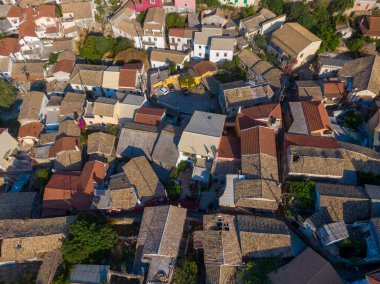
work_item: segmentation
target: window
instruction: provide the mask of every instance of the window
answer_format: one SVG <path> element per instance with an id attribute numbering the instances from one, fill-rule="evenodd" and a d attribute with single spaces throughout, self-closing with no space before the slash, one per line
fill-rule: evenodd
<path id="1" fill-rule="evenodd" d="M 81 88 L 79 86 L 75 86 L 75 88 L 79 90 Z"/>
<path id="2" fill-rule="evenodd" d="M 50 18 L 46 18 L 46 21 L 49 22 L 50 22 Z"/>
<path id="3" fill-rule="evenodd" d="M 203 48 L 201 47 L 203 46 L 199 45 L 199 49 Z"/>
<path id="4" fill-rule="evenodd" d="M 187 7 L 187 3 L 185 3 L 184 6 Z"/>
<path id="5" fill-rule="evenodd" d="M 302 58 L 304 54 L 302 53 L 300 56 L 300 58 Z"/>
<path id="6" fill-rule="evenodd" d="M 157 38 L 154 38 L 154 41 L 157 42 Z"/>
<path id="7" fill-rule="evenodd" d="M 15 244 L 15 248 L 18 249 L 20 249 L 22 246 L 20 242 L 21 241 L 17 241 Z"/>
<path id="8" fill-rule="evenodd" d="M 180 38 L 178 38 L 177 41 L 180 42 Z"/>
<path id="9" fill-rule="evenodd" d="M 155 4 L 155 0 L 150 0 L 151 5 L 152 4 Z"/>
<path id="10" fill-rule="evenodd" d="M 200 58 L 202 55 L 202 53 L 199 53 Z"/>
<path id="11" fill-rule="evenodd" d="M 219 57 L 219 53 L 217 51 L 216 56 L 217 57 Z"/>
<path id="12" fill-rule="evenodd" d="M 227 53 L 225 51 L 224 56 L 225 57 L 227 57 Z"/>

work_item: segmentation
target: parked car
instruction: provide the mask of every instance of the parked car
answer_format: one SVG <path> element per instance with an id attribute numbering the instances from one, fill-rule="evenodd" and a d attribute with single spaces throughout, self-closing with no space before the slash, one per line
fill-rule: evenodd
<path id="1" fill-rule="evenodd" d="M 162 86 L 159 86 L 158 89 L 163 95 L 165 95 L 169 93 L 168 89 Z"/>
<path id="2" fill-rule="evenodd" d="M 175 91 L 174 85 L 173 84 L 169 84 L 168 87 L 170 91 L 170 92 L 174 93 Z"/>
<path id="3" fill-rule="evenodd" d="M 188 94 L 189 96 L 189 92 L 187 88 L 182 88 L 182 90 L 181 90 L 183 95 L 187 96 Z"/>

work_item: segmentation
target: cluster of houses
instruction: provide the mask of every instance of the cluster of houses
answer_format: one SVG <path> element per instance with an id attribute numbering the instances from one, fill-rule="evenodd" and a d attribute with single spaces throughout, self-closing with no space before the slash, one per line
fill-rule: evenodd
<path id="1" fill-rule="evenodd" d="M 380 175 L 380 57 L 377 53 L 353 59 L 316 53 L 323 41 L 299 24 L 286 21 L 286 15 L 277 15 L 263 8 L 252 16 L 236 21 L 224 10 L 219 8 L 196 13 L 195 0 L 176 0 L 172 2 L 158 0 L 126 1 L 108 20 L 113 36 L 130 39 L 136 48 L 147 50 L 150 59 L 145 62 L 132 60 L 121 65 L 94 65 L 78 58 L 76 44 L 84 30 L 91 30 L 95 24 L 96 3 L 92 1 L 62 0 L 55 3 L 33 5 L 11 2 L 0 5 L 0 31 L 7 36 L 0 39 L 0 76 L 19 88 L 23 98 L 18 116 L 19 130 L 14 135 L 6 128 L 0 128 L 0 170 L 3 184 L 0 196 L 0 261 L 21 263 L 34 259 L 43 260 L 37 276 L 37 283 L 52 283 L 61 258 L 59 249 L 77 212 L 92 212 L 106 214 L 143 212 L 136 244 L 133 273 L 143 283 L 171 283 L 178 258 L 193 250 L 198 266 L 203 268 L 206 283 L 235 283 L 239 272 L 249 260 L 279 259 L 292 261 L 267 275 L 273 283 L 295 283 L 302 277 L 302 283 L 344 283 L 331 263 L 351 265 L 350 259 L 342 253 L 342 242 L 362 240 L 366 249 L 354 264 L 377 263 L 380 259 L 380 186 L 376 181 Z M 286 211 L 298 202 L 297 197 L 287 190 L 289 182 L 312 183 L 314 206 L 310 216 L 286 215 Z M 109 265 L 75 265 L 70 277 L 71 283 L 113 283 Z M 348 139 L 347 128 L 338 123 L 347 104 L 368 114 L 360 127 L 369 139 L 355 143 Z M 186 184 L 171 174 L 184 165 L 187 169 L 189 192 L 169 203 L 169 186 Z M 279 68 L 264 60 L 248 47 L 257 34 L 268 37 L 267 52 L 272 53 Z M 226 82 L 218 78 L 224 62 L 236 59 L 246 78 Z M 368 15 L 359 23 L 362 34 L 379 39 L 380 17 Z M 166 15 L 172 12 L 185 13 L 187 27 L 165 29 Z M 190 216 L 205 199 L 211 214 L 202 214 L 195 231 L 191 224 L 197 216 Z M 373 9 L 376 0 L 357 0 L 349 13 Z M 51 175 L 46 184 L 36 188 L 36 169 L 51 169 Z M 186 99 L 186 110 L 174 107 L 160 99 L 170 97 Z M 301 70 L 310 63 L 311 77 L 293 79 L 289 74 L 294 70 Z M 198 109 L 198 102 L 214 99 L 217 107 Z M 255 4 L 254 0 L 228 2 L 238 7 Z M 57 60 L 50 65 L 48 61 L 51 53 L 58 53 Z M 192 86 L 203 91 L 199 97 L 192 94 Z M 194 83 L 185 85 L 182 80 L 191 77 Z M 138 20 L 139 13 L 147 13 L 142 23 Z M 377 277 L 374 273 L 367 275 L 368 280 Z M 362 175 L 370 177 L 363 184 Z M 176 73 L 169 70 L 174 63 Z M 196 206 L 187 206 L 191 199 Z"/>

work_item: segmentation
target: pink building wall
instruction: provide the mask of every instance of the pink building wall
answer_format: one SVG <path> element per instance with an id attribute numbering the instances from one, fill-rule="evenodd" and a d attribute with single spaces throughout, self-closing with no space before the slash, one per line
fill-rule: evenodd
<path id="1" fill-rule="evenodd" d="M 142 12 L 148 10 L 149 8 L 158 7 L 162 7 L 162 0 L 141 0 L 141 3 L 136 3 L 136 4 L 129 7 L 137 11 L 138 12 Z"/>
<path id="2" fill-rule="evenodd" d="M 185 11 L 185 10 L 190 12 L 191 11 L 195 11 L 196 9 L 196 1 L 194 0 L 175 0 L 175 6 L 179 11 L 180 12 Z"/>

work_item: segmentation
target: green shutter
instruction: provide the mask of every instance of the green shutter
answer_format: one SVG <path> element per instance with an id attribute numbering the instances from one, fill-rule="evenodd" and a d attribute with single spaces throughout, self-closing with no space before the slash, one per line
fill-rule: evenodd
<path id="1" fill-rule="evenodd" d="M 247 4 L 248 0 L 244 0 L 244 4 Z"/>

